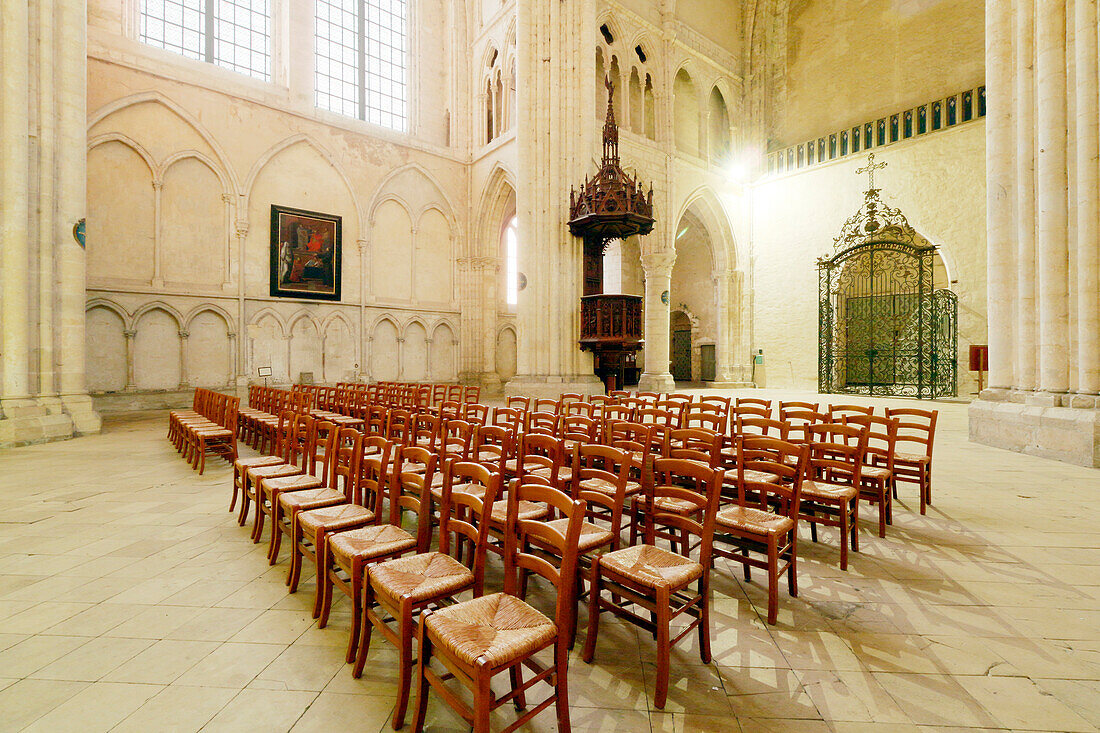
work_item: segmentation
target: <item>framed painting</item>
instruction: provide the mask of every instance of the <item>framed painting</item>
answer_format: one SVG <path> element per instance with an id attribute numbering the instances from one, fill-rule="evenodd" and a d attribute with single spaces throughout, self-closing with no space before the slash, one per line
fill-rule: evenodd
<path id="1" fill-rule="evenodd" d="M 338 301 L 341 297 L 341 217 L 332 215 L 272 205 L 270 236 L 270 295 L 274 297 L 306 298 Z"/>

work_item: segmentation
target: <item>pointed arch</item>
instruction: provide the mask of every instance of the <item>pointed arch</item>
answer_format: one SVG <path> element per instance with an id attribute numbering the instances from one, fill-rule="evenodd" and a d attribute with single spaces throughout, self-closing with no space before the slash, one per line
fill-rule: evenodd
<path id="1" fill-rule="evenodd" d="M 230 194 L 234 193 L 233 185 L 227 174 L 216 161 L 199 151 L 191 149 L 177 152 L 169 156 L 161 163 L 162 173 L 166 174 L 175 163 L 189 159 L 195 159 L 207 166 L 218 177 L 223 189 L 223 193 Z"/>
<path id="2" fill-rule="evenodd" d="M 205 312 L 211 312 L 219 316 L 225 323 L 228 331 L 232 331 L 235 320 L 225 309 L 215 304 L 210 303 L 206 303 L 197 306 L 190 311 L 183 322 L 185 329 L 189 328 L 195 318 Z"/>
<path id="3" fill-rule="evenodd" d="M 284 339 L 288 333 L 287 322 L 277 311 L 270 307 L 265 307 L 253 314 L 249 321 L 249 325 L 257 325 L 266 318 L 272 319 L 278 326 L 280 331 L 279 336 Z"/>
<path id="4" fill-rule="evenodd" d="M 88 152 L 104 144 L 111 142 L 117 142 L 130 149 L 144 161 L 148 168 L 150 175 L 154 181 L 162 181 L 164 168 L 158 165 L 146 148 L 135 140 L 122 133 L 112 132 L 98 135 L 88 140 L 87 148 Z"/>
<path id="5" fill-rule="evenodd" d="M 698 216 L 701 222 L 724 247 L 712 247 L 713 265 L 716 272 L 720 272 L 733 270 L 743 258 L 739 256 L 737 241 L 733 233 L 733 228 L 727 213 L 714 192 L 709 186 L 704 185 L 698 187 L 687 196 L 679 208 L 675 220 L 678 224 L 689 211 L 693 210 Z"/>
<path id="6" fill-rule="evenodd" d="M 355 231 L 361 232 L 364 219 L 363 212 L 355 188 L 337 158 L 328 150 L 307 134 L 301 133 L 286 138 L 272 146 L 257 159 L 251 169 L 245 182 L 244 191 L 245 202 L 244 211 L 249 211 L 252 193 L 259 175 L 268 164 L 280 153 L 298 144 L 303 144 L 309 146 L 330 165 L 344 184 L 347 190 L 356 214 L 356 226 Z"/>
<path id="7" fill-rule="evenodd" d="M 103 308 L 112 311 L 122 320 L 125 329 L 131 329 L 133 326 L 133 320 L 128 312 L 120 305 L 108 299 L 100 297 L 96 297 L 86 301 L 85 308 L 85 313 L 96 307 Z"/>
<path id="8" fill-rule="evenodd" d="M 398 198 L 396 193 L 392 189 L 392 184 L 401 176 L 410 171 L 415 171 L 425 178 L 432 188 L 442 206 L 440 208 L 453 230 L 457 230 L 457 219 L 455 207 L 436 177 L 423 166 L 415 162 L 411 162 L 393 170 L 379 182 L 367 208 L 371 221 L 373 221 L 374 213 L 384 200 L 388 198 Z M 411 214 L 417 208 L 405 202 L 406 210 Z"/>
<path id="9" fill-rule="evenodd" d="M 140 321 L 141 317 L 154 310 L 161 310 L 172 316 L 176 323 L 178 328 L 182 330 L 185 321 L 181 313 L 174 307 L 162 301 L 150 301 L 144 304 L 134 311 L 132 320 L 135 325 Z"/>
<path id="10" fill-rule="evenodd" d="M 504 229 L 516 209 L 516 189 L 515 176 L 506 168 L 501 163 L 497 162 L 490 173 L 482 193 L 481 200 L 478 206 L 478 229 L 475 240 L 475 250 L 470 256 L 498 257 L 500 253 L 501 239 Z"/>
<path id="11" fill-rule="evenodd" d="M 195 131 L 199 136 L 214 152 L 219 162 L 215 170 L 222 169 L 229 182 L 231 191 L 241 193 L 240 182 L 224 150 L 217 140 L 193 114 L 159 91 L 149 90 L 117 99 L 101 107 L 89 116 L 87 127 L 89 131 L 112 114 L 132 106 L 149 102 L 161 105 L 176 115 Z"/>

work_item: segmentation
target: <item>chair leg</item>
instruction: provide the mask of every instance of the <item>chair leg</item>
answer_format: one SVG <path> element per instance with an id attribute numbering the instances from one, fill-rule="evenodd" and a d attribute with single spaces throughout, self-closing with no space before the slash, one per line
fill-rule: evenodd
<path id="1" fill-rule="evenodd" d="M 392 723 L 394 730 L 399 730 L 403 725 L 408 703 L 413 665 L 412 654 L 412 646 L 413 624 L 411 605 L 403 602 L 399 620 L 399 636 L 400 640 L 399 651 L 398 690 L 396 709 L 393 714 Z"/>
<path id="2" fill-rule="evenodd" d="M 698 630 L 700 646 L 700 657 L 705 664 L 709 664 L 712 658 L 711 645 L 710 599 L 710 587 L 708 574 L 704 574 L 701 580 L 700 592 L 701 598 L 700 616 Z"/>
<path id="3" fill-rule="evenodd" d="M 523 686 L 522 668 L 522 664 L 515 664 L 509 670 L 510 683 L 513 691 L 517 690 Z M 517 712 L 522 712 L 526 707 L 525 692 L 520 692 L 512 701 Z"/>
<path id="4" fill-rule="evenodd" d="M 430 640 L 426 638 L 425 627 L 425 615 L 422 613 L 419 625 L 418 636 L 417 689 L 416 707 L 412 729 L 414 733 L 422 733 L 424 726 L 428 701 L 428 696 L 430 684 L 426 677 L 425 672 L 430 661 L 432 647 Z M 360 654 L 364 654 L 361 647 Z"/>
<path id="5" fill-rule="evenodd" d="M 555 646 L 555 674 L 554 679 L 556 683 L 555 696 L 555 705 L 558 727 L 558 733 L 570 733 L 571 729 L 569 712 L 567 679 L 568 652 L 559 641 Z"/>
<path id="6" fill-rule="evenodd" d="M 238 516 L 238 526 L 244 526 L 247 519 L 250 500 L 249 491 L 251 480 L 246 470 L 243 475 L 242 482 L 241 507 Z"/>
<path id="7" fill-rule="evenodd" d="M 475 684 L 473 711 L 474 716 L 472 729 L 474 733 L 490 733 L 490 719 L 492 694 L 490 686 L 490 676 L 486 673 L 478 675 Z"/>
<path id="8" fill-rule="evenodd" d="M 859 532 L 858 523 L 859 505 L 858 496 L 850 503 L 851 518 L 849 522 L 849 530 L 851 534 L 851 548 L 853 552 L 859 552 Z"/>
<path id="9" fill-rule="evenodd" d="M 790 539 L 791 544 L 788 550 L 789 556 L 789 563 L 786 571 L 788 576 L 788 589 L 791 597 L 797 597 L 798 593 L 797 578 L 797 555 L 794 532 Z"/>
<path id="10" fill-rule="evenodd" d="M 297 525 L 297 520 L 293 520 L 291 536 L 291 560 L 287 583 L 290 593 L 294 593 L 297 591 L 302 562 L 302 556 L 299 545 L 302 540 L 301 530 Z"/>
<path id="11" fill-rule="evenodd" d="M 316 533 L 313 540 L 316 570 L 315 583 L 315 593 L 313 613 L 313 619 L 320 618 L 324 597 L 332 590 L 326 587 L 331 584 L 328 573 L 327 552 L 327 533 L 321 527 Z"/>
<path id="12" fill-rule="evenodd" d="M 669 598 L 667 590 L 659 589 L 656 596 L 656 607 L 657 617 L 656 630 L 657 634 L 656 687 L 654 698 L 654 704 L 656 708 L 663 709 L 666 703 L 669 681 L 670 651 L 670 640 Z"/>
<path id="13" fill-rule="evenodd" d="M 236 468 L 234 469 L 231 503 L 229 509 L 230 514 L 234 511 L 236 504 L 240 487 L 240 483 L 243 473 Z"/>
<path id="14" fill-rule="evenodd" d="M 281 506 L 278 501 L 274 501 L 271 510 L 271 534 L 268 551 L 269 565 L 275 565 L 278 560 L 283 531 L 282 522 L 282 513 Z"/>
<path id="15" fill-rule="evenodd" d="M 369 579 L 364 579 L 367 581 L 363 584 L 362 605 L 362 610 L 360 618 L 360 626 L 355 653 L 355 661 L 353 669 L 353 678 L 357 679 L 361 677 L 370 646 L 373 628 L 373 624 L 371 620 L 372 608 L 374 604 L 373 591 L 369 583 Z"/>
<path id="16" fill-rule="evenodd" d="M 840 524 L 840 569 L 846 572 L 848 561 L 848 549 L 850 536 L 849 525 L 850 515 L 847 506 L 841 505 L 839 514 Z"/>
<path id="17" fill-rule="evenodd" d="M 589 619 L 582 659 L 587 663 L 591 663 L 594 657 L 595 647 L 598 633 L 599 621 L 599 608 L 601 589 L 599 569 L 600 565 L 599 556 L 593 559 L 590 579 L 589 602 Z"/>
<path id="18" fill-rule="evenodd" d="M 777 538 L 773 536 L 769 538 L 768 549 L 768 624 L 773 625 L 777 624 L 778 582 L 778 557 Z"/>

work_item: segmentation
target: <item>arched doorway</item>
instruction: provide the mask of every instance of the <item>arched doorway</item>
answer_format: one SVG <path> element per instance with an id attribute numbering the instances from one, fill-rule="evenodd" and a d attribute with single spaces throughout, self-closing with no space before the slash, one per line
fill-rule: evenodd
<path id="1" fill-rule="evenodd" d="M 692 381 L 692 324 L 690 318 L 682 311 L 676 311 L 671 314 L 670 325 L 670 354 L 671 360 L 670 371 L 675 381 Z"/>
<path id="2" fill-rule="evenodd" d="M 833 256 L 819 259 L 819 388 L 821 392 L 934 398 L 957 395 L 957 296 L 946 287 L 946 271 L 935 247 L 911 227 L 900 211 L 885 206 L 872 188 L 859 212 L 845 223 Z"/>

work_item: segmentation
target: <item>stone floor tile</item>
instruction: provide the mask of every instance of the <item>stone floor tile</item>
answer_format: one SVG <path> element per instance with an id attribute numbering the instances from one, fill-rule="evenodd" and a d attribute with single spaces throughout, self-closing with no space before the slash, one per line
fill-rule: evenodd
<path id="1" fill-rule="evenodd" d="M 237 694 L 236 690 L 225 688 L 179 686 L 171 685 L 166 687 L 123 720 L 119 725 L 112 729 L 112 733 L 147 733 L 154 730 L 159 731 L 185 733 L 199 730 Z"/>
<path id="2" fill-rule="evenodd" d="M 219 645 L 214 642 L 161 640 L 152 644 L 105 676 L 105 681 L 157 684 L 166 685 L 171 683 L 200 661 L 213 652 Z"/>
<path id="3" fill-rule="evenodd" d="M 29 733 L 61 733 L 71 731 L 75 733 L 93 733 L 109 730 L 164 688 L 154 685 L 97 682 L 87 686 L 47 713 L 25 729 Z"/>
<path id="4" fill-rule="evenodd" d="M 315 692 L 293 691 L 278 691 L 246 689 L 241 691 L 206 724 L 202 731 L 212 733 L 236 733 L 240 731 L 287 731 L 291 729 L 319 694 Z"/>

